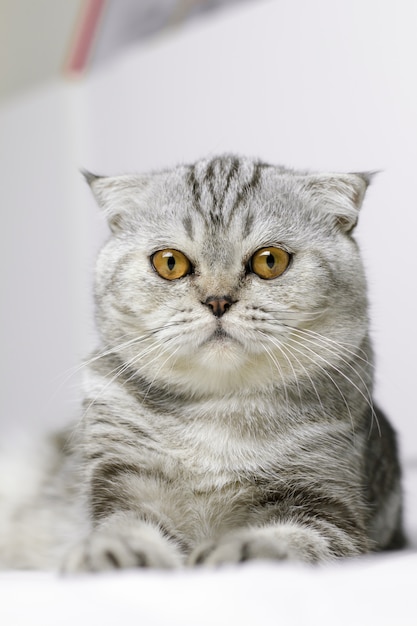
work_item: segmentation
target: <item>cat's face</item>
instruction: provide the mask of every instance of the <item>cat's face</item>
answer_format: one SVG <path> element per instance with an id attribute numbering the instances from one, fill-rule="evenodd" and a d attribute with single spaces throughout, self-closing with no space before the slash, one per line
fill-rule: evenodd
<path id="1" fill-rule="evenodd" d="M 319 351 L 330 361 L 337 355 L 336 343 L 358 346 L 366 331 L 366 300 L 363 274 L 356 245 L 350 236 L 366 186 L 365 177 L 357 175 L 311 175 L 263 165 L 251 160 L 227 156 L 144 177 L 89 178 L 94 192 L 107 214 L 113 235 L 102 251 L 98 261 L 96 296 L 99 327 L 106 344 L 116 348 L 129 368 L 148 380 L 172 383 L 195 393 L 223 393 L 240 388 L 288 383 L 320 366 Z"/>

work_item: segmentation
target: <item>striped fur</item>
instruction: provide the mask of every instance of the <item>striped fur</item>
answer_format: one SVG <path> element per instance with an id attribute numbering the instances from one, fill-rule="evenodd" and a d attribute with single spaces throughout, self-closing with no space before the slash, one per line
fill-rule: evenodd
<path id="1" fill-rule="evenodd" d="M 403 546 L 400 473 L 394 431 L 372 400 L 372 352 L 369 340 L 365 278 L 358 250 L 352 234 L 370 176 L 359 174 L 318 174 L 293 171 L 244 158 L 227 155 L 148 175 L 107 178 L 87 176 L 95 197 L 107 216 L 112 235 L 98 257 L 96 281 L 96 318 L 102 344 L 87 362 L 83 414 L 64 446 L 50 445 L 50 459 L 22 516 L 19 532 L 27 535 L 34 509 L 45 511 L 36 533 L 54 528 L 49 549 L 37 550 L 35 539 L 27 555 L 13 556 L 20 537 L 8 535 L 7 565 L 48 567 L 64 558 L 64 568 L 71 572 L 133 567 L 172 567 L 245 561 L 258 558 L 315 562 Z M 251 258 L 257 250 L 271 246 L 283 248 L 291 259 L 286 272 L 272 280 L 264 280 L 252 272 Z M 159 276 L 152 265 L 153 253 L 165 249 L 179 250 L 189 259 L 191 270 L 185 277 L 170 281 Z M 212 300 L 228 304 L 221 310 L 208 305 Z"/>

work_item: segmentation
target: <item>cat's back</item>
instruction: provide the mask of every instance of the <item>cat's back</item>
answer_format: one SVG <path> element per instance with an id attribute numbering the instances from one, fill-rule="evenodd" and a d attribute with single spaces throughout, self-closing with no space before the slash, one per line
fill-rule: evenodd
<path id="1" fill-rule="evenodd" d="M 56 568 L 70 544 L 83 528 L 81 509 L 77 500 L 77 481 L 74 480 L 75 458 L 67 447 L 70 440 L 69 430 L 65 430 L 48 437 L 29 440 L 20 439 L 12 446 L 0 450 L 0 568 Z"/>

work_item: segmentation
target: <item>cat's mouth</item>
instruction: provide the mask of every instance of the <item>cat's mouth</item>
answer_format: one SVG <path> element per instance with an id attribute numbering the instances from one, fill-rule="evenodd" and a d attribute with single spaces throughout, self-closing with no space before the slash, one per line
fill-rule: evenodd
<path id="1" fill-rule="evenodd" d="M 228 334 L 223 328 L 219 327 L 218 327 L 213 334 L 212 333 L 211 339 L 217 340 L 228 339 L 232 339 L 231 335 Z"/>
<path id="2" fill-rule="evenodd" d="M 218 326 L 215 331 L 211 334 L 205 342 L 205 343 L 218 342 L 223 342 L 228 340 L 231 341 L 237 341 L 220 326 Z"/>

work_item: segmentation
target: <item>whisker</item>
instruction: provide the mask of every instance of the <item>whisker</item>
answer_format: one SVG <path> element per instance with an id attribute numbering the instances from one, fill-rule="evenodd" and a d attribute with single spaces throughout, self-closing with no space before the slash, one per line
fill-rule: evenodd
<path id="1" fill-rule="evenodd" d="M 307 342 L 318 348 L 324 349 L 332 355 L 338 359 L 348 367 L 359 379 L 367 393 L 369 402 L 371 405 L 372 401 L 372 397 L 366 382 L 364 380 L 361 375 L 353 366 L 353 365 L 338 352 L 334 350 L 325 344 L 325 342 L 322 342 L 322 346 L 315 341 L 316 340 L 305 337 L 303 332 L 299 331 L 295 331 L 302 335 L 303 341 Z M 349 353 L 354 354 L 355 353 Z"/>
<path id="2" fill-rule="evenodd" d="M 292 371 L 295 382 L 297 387 L 301 408 L 303 411 L 303 405 L 300 386 L 299 385 L 299 381 L 292 363 L 289 357 L 284 351 L 278 341 L 273 337 L 261 331 L 260 330 L 260 334 L 266 339 L 272 343 L 281 353 L 286 359 Z M 265 348 L 264 344 L 262 343 L 263 347 Z"/>
<path id="3" fill-rule="evenodd" d="M 56 376 L 56 379 L 62 378 L 61 382 L 57 384 L 50 396 L 48 402 L 52 401 L 64 386 L 68 384 L 70 380 L 83 370 L 103 358 L 112 354 L 116 351 L 127 347 L 131 344 L 139 343 L 148 339 L 150 335 L 145 335 L 141 337 L 136 336 L 132 339 L 112 347 L 108 344 L 103 351 L 98 354 L 96 354 L 90 358 Z M 131 333 L 126 333 L 119 338 L 124 337 Z"/>
<path id="4" fill-rule="evenodd" d="M 349 355 L 359 359 L 369 366 L 373 366 L 365 352 L 360 348 L 350 343 L 342 343 L 332 339 L 310 329 L 299 328 L 295 328 L 291 327 L 291 329 L 303 334 L 316 338 L 321 341 L 325 344 L 331 344 L 342 351 Z M 345 346 L 348 346 L 356 350 L 351 350 Z M 359 356 L 361 352 L 363 356 Z"/>
<path id="5" fill-rule="evenodd" d="M 104 348 L 104 350 L 97 354 L 64 372 L 57 377 L 65 376 L 64 380 L 59 384 L 54 393 L 55 394 L 74 376 L 82 370 L 103 358 L 127 348 L 132 345 L 144 342 L 164 330 L 173 326 L 178 325 L 178 322 L 169 322 L 159 327 L 153 329 L 140 336 L 134 335 L 132 339 L 121 343 L 117 343 L 107 344 Z M 134 333 L 130 332 L 120 336 L 116 341 Z"/>
<path id="6" fill-rule="evenodd" d="M 314 321 L 325 313 L 325 309 L 313 314 L 309 313 L 309 317 L 305 317 L 304 313 L 278 309 L 259 309 L 265 313 L 269 313 L 279 315 L 279 318 L 264 319 L 263 321 L 270 322 L 276 325 L 283 326 L 290 330 L 294 330 L 311 335 L 324 342 L 333 344 L 338 348 L 353 356 L 365 362 L 365 364 L 373 366 L 373 364 L 369 362 L 369 358 L 365 351 L 360 348 L 356 345 L 348 342 L 339 342 L 331 338 L 325 336 L 311 329 L 302 328 L 298 324 L 295 325 L 285 322 L 286 317 L 291 320 L 291 317 L 295 318 L 299 321 L 301 315 L 303 323 Z"/>
<path id="7" fill-rule="evenodd" d="M 149 394 L 154 383 L 157 377 L 161 370 L 171 358 L 173 358 L 180 348 L 180 346 L 176 346 L 178 347 L 171 353 L 168 356 L 160 366 L 155 374 L 153 379 L 150 382 L 147 390 L 145 394 L 143 399 L 143 403 L 144 403 Z"/>
<path id="8" fill-rule="evenodd" d="M 292 350 L 294 350 L 300 354 L 304 357 L 306 357 L 320 369 L 332 383 L 334 385 L 343 401 L 347 410 L 350 420 L 353 434 L 355 433 L 353 417 L 348 403 L 345 396 L 337 383 L 328 371 L 311 357 L 304 352 L 292 346 Z M 315 356 L 317 356 L 313 351 L 291 337 L 287 340 L 300 346 L 305 347 Z"/>
<path id="9" fill-rule="evenodd" d="M 74 376 L 83 369 L 91 365 L 95 362 L 131 345 L 137 343 L 147 340 L 152 335 L 148 333 L 149 334 L 138 337 L 134 336 L 131 340 L 114 345 L 107 344 L 104 350 L 88 359 L 58 375 L 57 378 L 65 376 L 64 380 L 59 385 L 56 391 L 58 391 Z M 133 333 L 127 333 L 119 338 L 121 338 Z"/>
<path id="10" fill-rule="evenodd" d="M 313 322 L 323 316 L 326 311 L 322 310 L 316 312 L 308 311 L 294 311 L 287 309 L 264 309 L 260 308 L 259 311 L 266 314 L 272 314 L 276 317 L 271 317 L 270 321 L 281 323 L 286 319 L 290 320 L 296 320 L 297 324 L 301 320 L 305 323 Z M 275 316 L 279 316 L 278 318 Z"/>
<path id="11" fill-rule="evenodd" d="M 287 360 L 291 363 L 290 359 L 285 352 L 286 348 L 290 353 L 291 358 L 295 359 L 295 360 L 303 371 L 309 380 L 317 398 L 323 414 L 325 414 L 325 410 L 319 393 L 315 384 L 307 369 L 297 357 L 293 352 L 289 351 L 289 347 L 278 343 L 275 338 L 271 336 L 270 339 L 281 351 L 283 355 L 287 358 Z M 294 376 L 295 376 L 297 380 L 297 385 L 300 393 L 299 383 L 298 382 L 298 378 L 295 372 L 293 367 Z"/>
<path id="12" fill-rule="evenodd" d="M 358 378 L 362 384 L 366 394 L 366 396 L 357 388 L 365 399 L 371 410 L 371 428 L 375 420 L 379 435 L 381 432 L 378 418 L 374 408 L 372 395 L 367 384 L 357 369 L 355 369 L 351 363 L 343 357 L 341 353 L 339 353 L 326 345 L 326 338 L 318 334 L 322 345 L 311 339 L 307 339 L 304 335 L 304 331 L 299 330 L 298 332 L 303 336 L 303 340 L 307 341 L 315 346 L 326 350 L 335 356 L 351 370 Z M 371 367 L 374 366 L 369 361 L 362 358 L 356 353 L 346 349 L 347 354 L 359 359 Z M 343 372 L 330 363 L 329 364 L 341 374 L 344 375 Z M 358 367 L 364 371 L 364 365 L 358 364 Z M 349 382 L 355 386 L 353 382 L 350 378 L 345 376 Z M 333 342 L 337 346 L 338 346 L 338 342 Z"/>
<path id="13" fill-rule="evenodd" d="M 275 357 L 262 341 L 260 343 L 272 362 L 276 367 L 278 372 L 279 373 L 283 384 L 283 388 L 286 401 L 288 409 L 289 411 L 289 399 L 287 389 L 285 383 L 285 379 L 283 375 L 282 369 L 279 363 Z"/>
<path id="14" fill-rule="evenodd" d="M 118 366 L 109 372 L 108 372 L 107 376 L 109 376 L 116 372 L 115 374 L 92 400 L 87 407 L 82 415 L 81 420 L 85 419 L 90 409 L 100 398 L 108 388 L 112 384 L 125 372 L 138 362 L 157 350 L 163 353 L 163 346 L 156 344 L 141 352 L 133 357 L 123 362 Z M 147 369 L 153 362 L 159 358 L 159 353 L 152 360 L 146 362 Z M 123 383 L 126 384 L 127 380 Z M 165 340 L 166 342 L 170 340 Z"/>
<path id="15" fill-rule="evenodd" d="M 349 363 L 351 369 L 358 377 L 364 386 L 367 393 L 367 396 L 360 387 L 342 370 L 333 363 L 324 358 L 323 356 L 311 349 L 307 346 L 303 346 L 308 350 L 316 357 L 321 359 L 324 363 L 332 368 L 353 386 L 359 393 L 366 402 L 371 409 L 372 419 L 374 418 L 380 433 L 380 428 L 378 420 L 373 404 L 372 398 L 368 388 L 362 377 L 358 373 Z M 300 345 L 304 345 L 298 342 L 296 342 Z M 345 363 L 345 361 L 340 357 Z M 291 338 L 293 341 L 295 340 Z"/>

